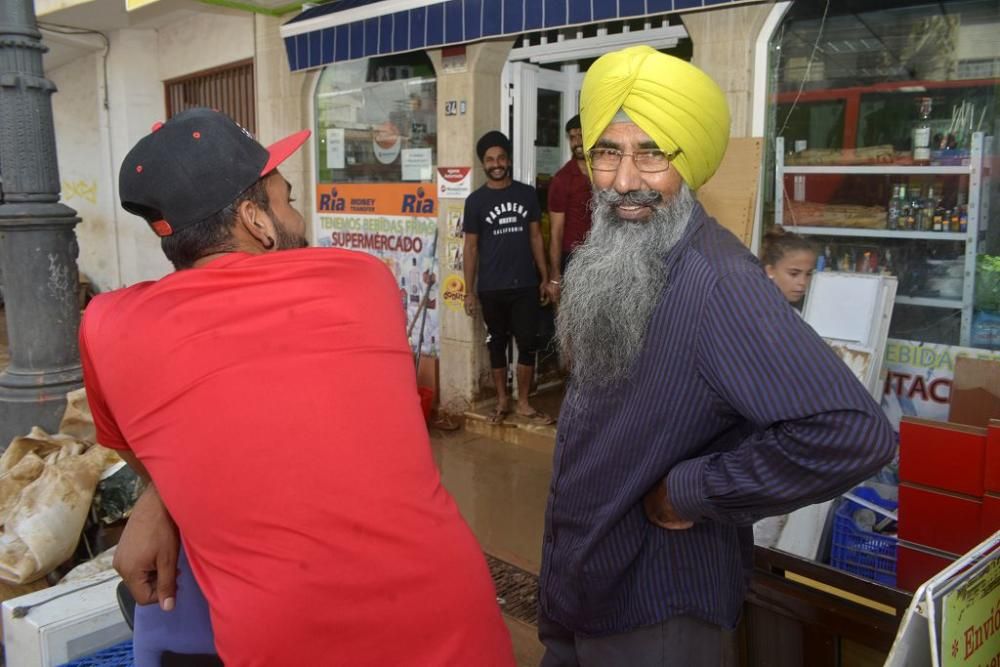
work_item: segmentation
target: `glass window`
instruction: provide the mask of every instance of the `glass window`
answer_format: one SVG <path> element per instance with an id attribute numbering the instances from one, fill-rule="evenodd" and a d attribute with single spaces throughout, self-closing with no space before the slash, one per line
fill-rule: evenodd
<path id="1" fill-rule="evenodd" d="M 339 63 L 325 68 L 321 74 L 315 97 L 318 183 L 361 183 L 431 181 L 436 160 L 436 81 L 432 64 L 424 52 Z"/>
<path id="2" fill-rule="evenodd" d="M 775 222 L 814 239 L 819 247 L 819 270 L 887 272 L 899 279 L 890 337 L 912 341 L 1000 349 L 1000 207 L 997 177 L 989 177 L 1000 118 L 997 93 L 1000 82 L 1000 5 L 994 0 L 961 0 L 945 3 L 796 0 L 772 40 L 770 65 L 769 160 L 765 223 Z"/>
<path id="3" fill-rule="evenodd" d="M 256 133 L 256 120 L 254 90 L 254 68 L 252 59 L 202 72 L 164 82 L 167 111 L 166 115 L 168 119 L 185 110 L 197 107 L 206 107 L 216 109 L 223 112 L 252 133 Z"/>

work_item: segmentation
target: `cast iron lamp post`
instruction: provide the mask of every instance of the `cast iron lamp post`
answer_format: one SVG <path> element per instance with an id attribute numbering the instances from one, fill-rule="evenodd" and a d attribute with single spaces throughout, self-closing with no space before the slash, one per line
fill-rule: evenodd
<path id="1" fill-rule="evenodd" d="M 44 75 L 42 61 L 43 47 L 32 0 L 0 0 L 0 259 L 10 352 L 10 365 L 0 376 L 0 450 L 5 449 L 13 436 L 27 433 L 34 424 L 54 432 L 64 409 L 66 392 L 80 386 L 82 377 L 76 338 L 79 322 L 77 257 L 78 251 L 74 228 L 78 221 L 75 211 L 59 203 L 60 183 L 50 96 L 56 88 Z"/>

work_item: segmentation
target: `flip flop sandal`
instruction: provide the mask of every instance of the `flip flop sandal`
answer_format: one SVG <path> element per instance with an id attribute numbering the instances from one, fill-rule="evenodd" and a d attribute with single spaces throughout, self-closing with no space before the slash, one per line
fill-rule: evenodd
<path id="1" fill-rule="evenodd" d="M 488 423 L 493 424 L 501 424 L 509 413 L 509 410 L 505 410 L 498 408 L 487 419 Z"/>
<path id="2" fill-rule="evenodd" d="M 516 413 L 516 416 L 526 420 L 537 425 L 551 425 L 556 423 L 556 420 L 544 413 L 535 410 L 534 412 L 527 414 Z"/>
<path id="3" fill-rule="evenodd" d="M 442 415 L 435 418 L 430 422 L 430 426 L 433 428 L 445 431 L 454 431 L 460 429 L 461 425 L 457 423 L 447 416 Z"/>

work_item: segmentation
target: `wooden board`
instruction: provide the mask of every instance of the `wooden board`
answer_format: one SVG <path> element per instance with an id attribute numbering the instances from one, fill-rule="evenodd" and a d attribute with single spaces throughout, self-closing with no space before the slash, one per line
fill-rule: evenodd
<path id="1" fill-rule="evenodd" d="M 716 218 L 720 224 L 737 236 L 746 246 L 750 247 L 759 188 L 763 139 L 758 137 L 744 138 L 731 138 L 724 158 L 717 172 L 698 192 L 698 198 L 709 214 Z"/>

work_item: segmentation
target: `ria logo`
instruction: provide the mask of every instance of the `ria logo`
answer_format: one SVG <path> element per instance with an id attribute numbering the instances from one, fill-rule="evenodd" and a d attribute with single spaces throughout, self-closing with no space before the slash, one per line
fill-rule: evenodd
<path id="1" fill-rule="evenodd" d="M 328 193 L 324 193 L 320 195 L 318 207 L 319 211 L 329 211 L 333 212 L 345 210 L 345 201 L 342 197 L 338 197 L 338 190 L 334 187 Z"/>
<path id="2" fill-rule="evenodd" d="M 433 214 L 435 201 L 432 199 L 425 199 L 426 194 L 423 187 L 418 187 L 416 194 L 405 194 L 403 197 L 401 211 L 402 213 L 421 214 Z"/>

